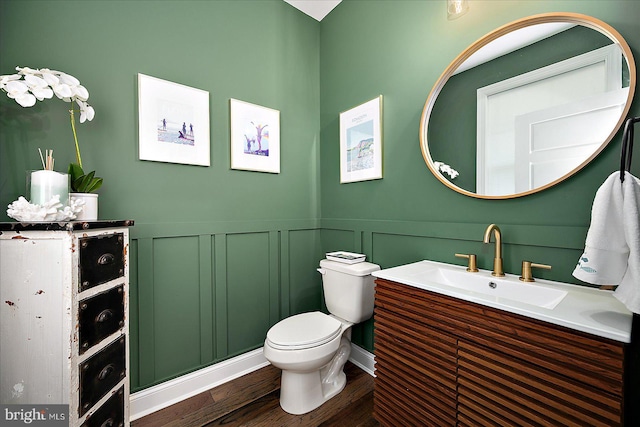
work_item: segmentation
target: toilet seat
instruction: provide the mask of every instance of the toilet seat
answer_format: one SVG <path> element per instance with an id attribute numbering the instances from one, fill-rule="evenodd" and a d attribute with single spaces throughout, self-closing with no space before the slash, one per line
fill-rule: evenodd
<path id="1" fill-rule="evenodd" d="M 283 350 L 297 350 L 310 348 L 320 346 L 338 337 L 342 332 L 342 323 L 336 319 L 321 312 L 310 312 L 292 316 L 282 320 L 272 327 L 267 333 L 267 339 L 269 343 L 273 348 Z"/>

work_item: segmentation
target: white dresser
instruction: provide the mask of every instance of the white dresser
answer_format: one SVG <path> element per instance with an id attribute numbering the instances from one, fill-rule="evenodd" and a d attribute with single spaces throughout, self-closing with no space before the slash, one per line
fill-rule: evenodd
<path id="1" fill-rule="evenodd" d="M 113 221 L 46 223 L 0 223 L 0 404 L 69 404 L 69 426 L 129 426 L 129 316 L 128 312 L 129 278 L 128 257 L 130 220 Z"/>

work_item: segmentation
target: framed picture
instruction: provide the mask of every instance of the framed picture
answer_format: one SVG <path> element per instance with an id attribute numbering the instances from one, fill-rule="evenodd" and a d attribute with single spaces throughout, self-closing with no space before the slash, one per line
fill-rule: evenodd
<path id="1" fill-rule="evenodd" d="M 383 158 L 382 135 L 382 94 L 380 96 L 340 114 L 340 183 L 346 183 L 379 179 L 383 178 L 382 163 Z"/>
<path id="2" fill-rule="evenodd" d="M 138 74 L 139 143 L 139 159 L 153 161 L 194 165 L 210 166 L 209 92 L 141 74 Z"/>
<path id="3" fill-rule="evenodd" d="M 231 157 L 231 169 L 276 173 L 280 173 L 280 111 L 252 104 L 234 99 L 230 99 L 231 145 L 230 149 Z"/>

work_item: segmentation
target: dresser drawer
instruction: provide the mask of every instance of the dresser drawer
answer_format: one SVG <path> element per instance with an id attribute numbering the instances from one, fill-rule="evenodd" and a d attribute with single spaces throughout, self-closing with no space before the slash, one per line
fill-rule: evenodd
<path id="1" fill-rule="evenodd" d="M 80 385 L 79 387 L 80 401 L 78 410 L 81 417 L 100 399 L 105 395 L 126 375 L 125 354 L 126 339 L 123 334 L 122 336 L 94 355 L 89 358 L 80 365 Z"/>
<path id="2" fill-rule="evenodd" d="M 79 268 L 80 272 L 79 291 L 81 292 L 92 287 L 120 277 L 124 276 L 125 261 L 124 244 L 124 236 L 122 232 L 110 235 L 85 237 L 79 239 Z"/>
<path id="3" fill-rule="evenodd" d="M 79 354 L 83 354 L 87 350 L 108 336 L 117 331 L 124 326 L 124 313 L 125 309 L 124 304 L 124 285 L 120 285 L 107 291 L 103 292 L 79 302 Z"/>
<path id="4" fill-rule="evenodd" d="M 82 425 L 81 427 L 120 427 L 124 425 L 124 387 L 121 387 L 118 391 L 113 394 L 96 412 L 90 415 Z"/>

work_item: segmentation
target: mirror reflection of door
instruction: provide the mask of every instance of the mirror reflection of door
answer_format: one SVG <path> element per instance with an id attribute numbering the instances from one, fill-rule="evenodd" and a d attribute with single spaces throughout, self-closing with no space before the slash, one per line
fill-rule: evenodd
<path id="1" fill-rule="evenodd" d="M 590 156 L 608 136 L 609 128 L 602 123 L 615 122 L 622 112 L 627 98 L 628 88 L 601 93 L 558 108 L 545 109 L 517 117 L 515 122 L 516 136 L 515 164 L 524 165 L 515 170 L 515 192 L 523 192 L 545 185 L 558 179 L 577 167 Z"/>
<path id="2" fill-rule="evenodd" d="M 611 45 L 478 89 L 477 94 L 477 194 L 500 195 L 524 192 L 541 186 L 560 178 L 578 166 L 590 156 L 607 136 L 611 128 L 601 125 L 616 120 L 624 106 L 628 89 L 622 89 L 622 53 L 618 46 Z"/>

